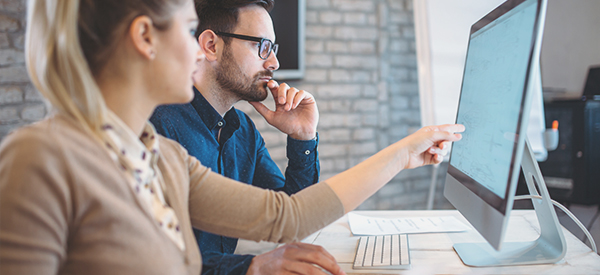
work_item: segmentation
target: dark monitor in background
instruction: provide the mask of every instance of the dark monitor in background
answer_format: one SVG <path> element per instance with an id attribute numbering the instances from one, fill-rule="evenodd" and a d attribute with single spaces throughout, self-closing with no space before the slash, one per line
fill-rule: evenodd
<path id="1" fill-rule="evenodd" d="M 473 266 L 489 266 L 552 263 L 561 260 L 567 250 L 561 228 L 530 145 L 527 141 L 527 129 L 535 88 L 539 86 L 539 61 L 544 22 L 547 4 L 547 0 L 508 0 L 486 15 L 471 27 L 456 122 L 467 126 L 462 140 L 453 145 L 445 184 L 444 195 L 488 243 L 456 243 L 454 248 L 464 263 Z M 503 241 L 514 199 L 519 174 L 522 167 L 531 195 L 538 195 L 538 189 L 542 199 L 534 204 L 542 232 L 539 239 L 531 242 L 512 243 Z"/>
<path id="2" fill-rule="evenodd" d="M 273 20 L 276 39 L 275 43 L 279 44 L 277 57 L 281 67 L 274 73 L 274 79 L 300 79 L 304 77 L 305 67 L 304 59 L 305 51 L 305 20 L 306 0 L 277 0 L 270 14 Z"/>
<path id="3" fill-rule="evenodd" d="M 600 66 L 595 66 L 597 67 L 590 67 L 588 73 L 583 93 L 583 96 L 588 99 L 600 100 Z"/>

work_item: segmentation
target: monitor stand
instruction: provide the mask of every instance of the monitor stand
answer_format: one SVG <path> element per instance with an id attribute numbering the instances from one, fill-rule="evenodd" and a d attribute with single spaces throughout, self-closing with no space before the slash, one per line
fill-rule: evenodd
<path id="1" fill-rule="evenodd" d="M 523 154 L 521 166 L 524 173 L 527 184 L 530 194 L 539 196 L 537 189 L 541 192 L 542 199 L 531 199 L 536 213 L 540 227 L 540 235 L 537 240 L 529 242 L 505 242 L 499 251 L 495 249 L 487 243 L 465 243 L 455 244 L 454 248 L 463 262 L 467 265 L 472 266 L 492 266 L 521 265 L 554 263 L 562 259 L 566 252 L 566 243 L 564 237 L 563 232 L 554 209 L 546 186 L 535 158 L 527 140 Z"/>

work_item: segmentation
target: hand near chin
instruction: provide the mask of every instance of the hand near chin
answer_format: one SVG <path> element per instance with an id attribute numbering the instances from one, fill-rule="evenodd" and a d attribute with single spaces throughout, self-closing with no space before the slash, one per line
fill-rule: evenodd
<path id="1" fill-rule="evenodd" d="M 272 251 L 254 257 L 247 273 L 248 275 L 265 274 L 326 274 L 324 270 L 334 275 L 339 274 L 345 274 L 336 262 L 335 258 L 331 255 L 322 247 L 310 244 L 302 243 L 292 243 L 280 247 Z"/>
<path id="2" fill-rule="evenodd" d="M 312 94 L 303 90 L 299 90 L 284 83 L 279 85 L 276 81 L 272 80 L 267 83 L 267 87 L 271 92 L 275 101 L 276 108 L 273 112 L 260 102 L 250 102 L 257 111 L 265 118 L 268 123 L 294 139 L 303 140 L 308 140 L 312 139 L 316 136 L 316 132 L 319 116 L 316 102 Z"/>
<path id="3" fill-rule="evenodd" d="M 403 162 L 405 164 L 405 168 L 409 169 L 431 164 L 436 164 L 441 162 L 449 150 L 451 142 L 457 141 L 461 139 L 462 135 L 457 133 L 465 131 L 465 126 L 458 124 L 449 124 L 445 125 L 424 127 L 403 139 L 399 142 L 404 151 Z"/>

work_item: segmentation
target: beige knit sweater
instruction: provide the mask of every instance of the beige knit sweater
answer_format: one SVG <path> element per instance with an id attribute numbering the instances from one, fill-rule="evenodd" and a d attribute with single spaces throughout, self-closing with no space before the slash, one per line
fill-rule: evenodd
<path id="1" fill-rule="evenodd" d="M 222 235 L 259 241 L 288 242 L 299 240 L 341 217 L 344 213 L 343 204 L 327 184 L 321 183 L 309 187 L 290 197 L 283 193 L 260 189 L 225 178 L 203 166 L 176 142 L 161 137 L 159 166 L 166 184 L 165 196 L 181 222 L 186 251 L 182 251 L 164 234 L 130 187 L 125 177 L 100 144 L 81 128 L 75 121 L 64 115 L 56 115 L 41 122 L 23 128 L 7 136 L 0 146 L 0 274 L 200 274 L 201 260 L 191 227 Z"/>

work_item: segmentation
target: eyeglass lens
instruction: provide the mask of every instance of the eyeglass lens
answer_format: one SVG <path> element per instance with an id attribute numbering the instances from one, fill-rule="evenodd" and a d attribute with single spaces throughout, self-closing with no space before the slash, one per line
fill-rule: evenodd
<path id="1" fill-rule="evenodd" d="M 272 50 L 273 50 L 275 55 L 277 54 L 278 48 L 278 44 L 276 44 L 274 45 L 271 41 L 267 40 L 263 40 L 260 46 L 260 57 L 264 59 L 267 59 L 269 56 Z"/>

